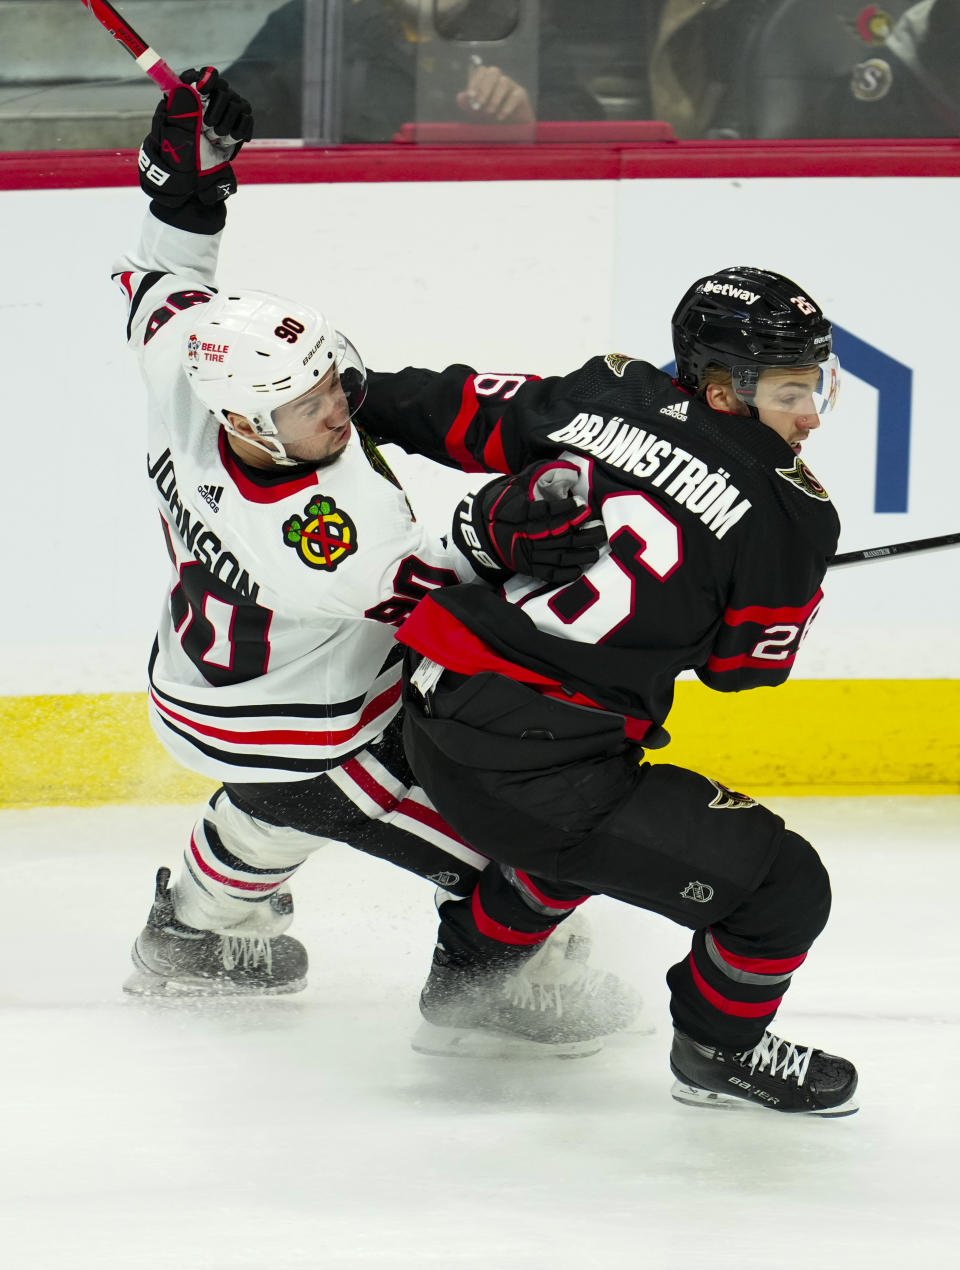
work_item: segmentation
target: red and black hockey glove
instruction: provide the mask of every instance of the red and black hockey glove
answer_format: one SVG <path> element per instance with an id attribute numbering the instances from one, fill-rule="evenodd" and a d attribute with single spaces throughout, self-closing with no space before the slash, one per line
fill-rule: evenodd
<path id="1" fill-rule="evenodd" d="M 159 103 L 153 118 L 151 132 L 144 140 L 139 157 L 140 185 L 159 209 L 176 210 L 193 201 L 213 207 L 236 192 L 237 185 L 230 163 L 245 142 L 252 137 L 253 117 L 249 102 L 231 89 L 213 67 L 183 72 L 184 87 L 176 89 Z"/>
<path id="2" fill-rule="evenodd" d="M 452 527 L 453 540 L 481 577 L 497 585 L 512 573 L 522 573 L 556 585 L 571 582 L 598 559 L 600 546 L 607 540 L 602 524 L 595 518 L 590 508 L 572 497 L 570 492 L 579 473 L 573 465 L 562 461 L 533 463 L 517 475 L 500 477 L 464 498 L 455 510 Z"/>

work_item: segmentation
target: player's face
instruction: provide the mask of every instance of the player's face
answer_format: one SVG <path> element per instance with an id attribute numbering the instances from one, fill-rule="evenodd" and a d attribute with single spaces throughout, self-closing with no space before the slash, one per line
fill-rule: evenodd
<path id="1" fill-rule="evenodd" d="M 767 371 L 761 374 L 754 402 L 760 421 L 772 429 L 788 443 L 798 455 L 803 443 L 814 429 L 821 426 L 814 395 L 821 383 L 821 372 L 819 367 Z"/>
<path id="2" fill-rule="evenodd" d="M 325 378 L 297 399 L 277 408 L 273 413 L 273 420 L 287 456 L 302 462 L 332 462 L 338 457 L 349 441 L 351 430 L 349 409 L 336 368 L 331 368 Z"/>

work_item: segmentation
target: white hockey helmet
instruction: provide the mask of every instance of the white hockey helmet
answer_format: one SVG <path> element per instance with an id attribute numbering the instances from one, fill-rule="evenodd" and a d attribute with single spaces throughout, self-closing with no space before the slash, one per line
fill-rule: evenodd
<path id="1" fill-rule="evenodd" d="M 249 290 L 221 293 L 194 313 L 197 320 L 189 326 L 183 354 L 183 368 L 196 394 L 227 431 L 239 435 L 227 417 L 228 411 L 249 419 L 260 441 L 242 438 L 264 450 L 275 463 L 289 465 L 295 461 L 288 458 L 273 418 L 274 410 L 301 397 L 336 367 L 351 417 L 359 410 L 366 392 L 366 373 L 361 359 L 352 343 L 322 314 L 308 305 L 268 293 Z"/>

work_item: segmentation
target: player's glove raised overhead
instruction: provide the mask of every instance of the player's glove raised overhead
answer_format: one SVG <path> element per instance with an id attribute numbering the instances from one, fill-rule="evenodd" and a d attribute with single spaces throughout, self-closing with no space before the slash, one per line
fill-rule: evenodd
<path id="1" fill-rule="evenodd" d="M 168 214 L 196 202 L 206 207 L 215 207 L 236 191 L 237 185 L 230 163 L 253 133 L 253 117 L 249 102 L 231 89 L 213 67 L 184 71 L 184 87 L 176 89 L 159 103 L 153 118 L 151 132 L 144 141 L 139 155 L 140 185 L 151 198 L 162 219 L 171 220 Z M 177 224 L 189 229 L 195 227 L 182 222 L 184 217 L 177 217 Z"/>
<path id="2" fill-rule="evenodd" d="M 497 585 L 512 573 L 523 573 L 554 584 L 571 582 L 598 559 L 600 547 L 606 539 L 605 531 L 588 507 L 569 494 L 579 473 L 569 462 L 536 462 L 515 476 L 504 476 L 485 485 L 475 494 L 466 495 L 454 513 L 452 533 L 456 544 L 481 577 Z"/>

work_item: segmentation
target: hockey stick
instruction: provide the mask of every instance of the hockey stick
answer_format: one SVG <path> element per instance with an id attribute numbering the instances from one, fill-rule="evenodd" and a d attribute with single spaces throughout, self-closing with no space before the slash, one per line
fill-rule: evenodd
<path id="1" fill-rule="evenodd" d="M 960 532 L 946 535 L 839 554 L 828 561 L 828 568 L 866 563 L 903 554 L 925 552 L 960 545 Z"/>
<path id="2" fill-rule="evenodd" d="M 166 94 L 181 86 L 182 81 L 170 67 L 142 38 L 106 0 L 80 0 L 100 23 L 131 55 L 140 67 Z"/>

